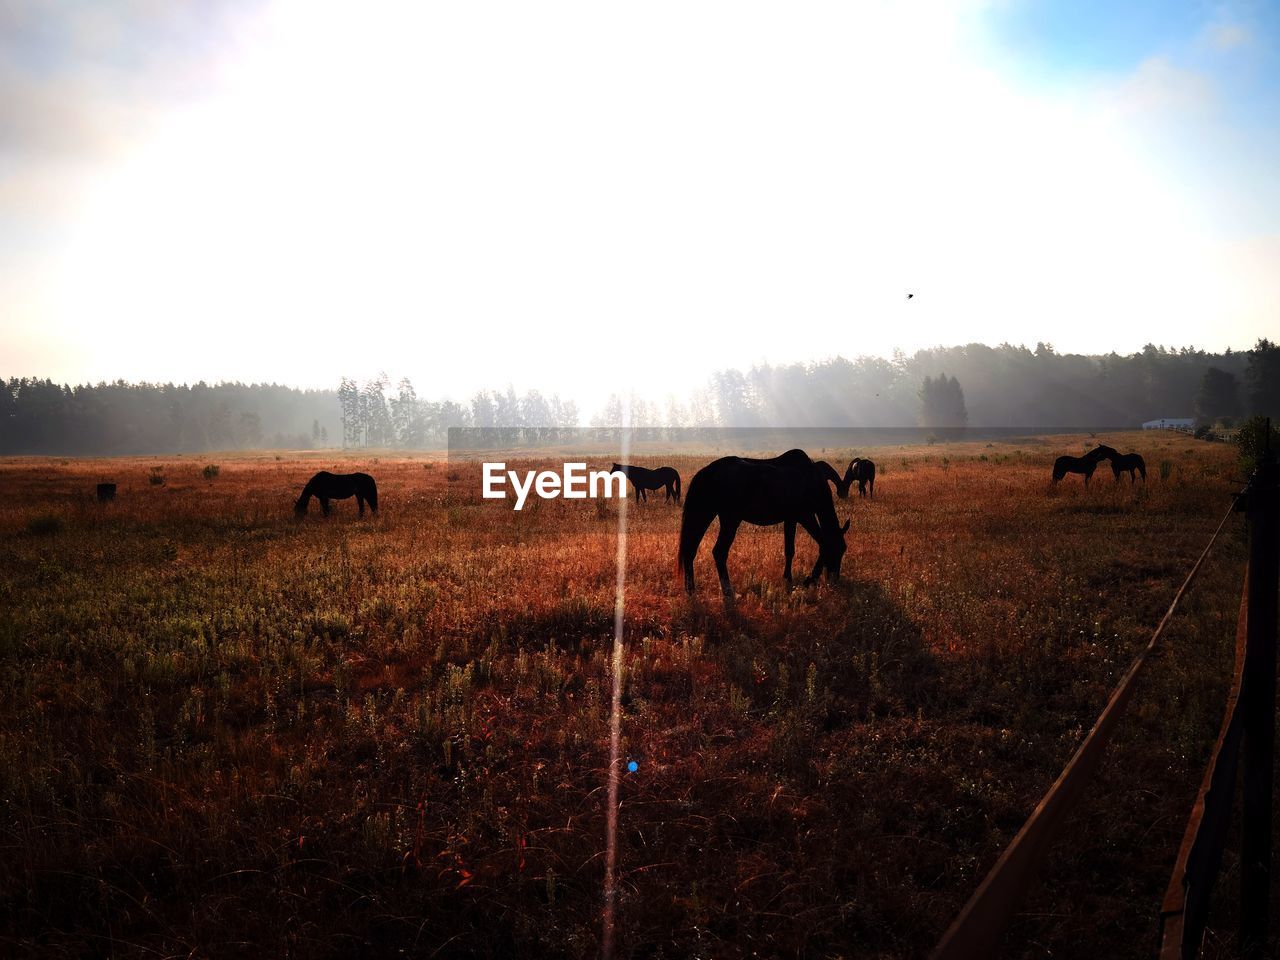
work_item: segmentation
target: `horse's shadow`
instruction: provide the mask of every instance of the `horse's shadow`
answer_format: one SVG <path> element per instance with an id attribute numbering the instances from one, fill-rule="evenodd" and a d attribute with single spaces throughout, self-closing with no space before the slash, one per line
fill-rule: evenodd
<path id="1" fill-rule="evenodd" d="M 878 717 L 911 716 L 929 709 L 938 696 L 941 670 L 917 623 L 880 583 L 848 578 L 822 587 L 824 595 L 817 603 L 798 602 L 772 609 L 723 611 L 717 603 L 703 602 L 690 605 L 683 623 L 674 626 L 705 638 L 707 649 L 721 661 L 726 681 L 751 698 L 753 708 L 769 711 L 782 702 L 805 707 L 819 727 L 828 730 Z"/>

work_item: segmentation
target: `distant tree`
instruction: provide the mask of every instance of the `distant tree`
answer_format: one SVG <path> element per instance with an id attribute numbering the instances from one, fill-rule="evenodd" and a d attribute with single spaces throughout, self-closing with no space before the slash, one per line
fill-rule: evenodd
<path id="1" fill-rule="evenodd" d="M 1223 417 L 1233 418 L 1239 416 L 1241 411 L 1237 381 L 1234 375 L 1215 367 L 1209 367 L 1204 373 L 1195 401 L 1195 410 L 1197 418 L 1202 422 L 1211 423 Z"/>
<path id="2" fill-rule="evenodd" d="M 471 402 L 472 425 L 478 428 L 489 428 L 497 426 L 497 406 L 492 391 L 480 390 L 472 397 Z"/>
<path id="3" fill-rule="evenodd" d="M 1249 412 L 1256 415 L 1268 416 L 1280 421 L 1280 346 L 1264 338 L 1260 338 L 1253 349 L 1248 354 L 1248 364 L 1245 374 L 1245 380 Z"/>
<path id="4" fill-rule="evenodd" d="M 250 448 L 261 447 L 263 435 L 260 416 L 254 412 L 241 412 L 238 425 L 240 445 Z"/>
<path id="5" fill-rule="evenodd" d="M 603 408 L 591 418 L 590 425 L 597 428 L 606 427 L 612 428 L 621 427 L 623 420 L 623 406 L 621 398 L 618 394 L 612 393 Z"/>
<path id="6" fill-rule="evenodd" d="M 716 414 L 720 424 L 727 426 L 751 426 L 755 421 L 752 396 L 749 382 L 741 371 L 733 369 L 716 372 L 712 380 L 712 388 L 715 396 Z"/>
<path id="7" fill-rule="evenodd" d="M 341 410 L 342 431 L 343 433 L 342 444 L 344 448 L 355 446 L 360 442 L 362 430 L 360 408 L 360 393 L 357 383 L 353 378 L 342 377 L 338 391 L 338 398 Z"/>
<path id="8" fill-rule="evenodd" d="M 320 427 L 318 419 L 313 419 L 312 426 L 312 437 L 313 443 L 318 442 L 320 438 Z"/>
<path id="9" fill-rule="evenodd" d="M 397 394 L 390 402 L 390 413 L 395 441 L 399 445 L 412 448 L 419 448 L 423 446 L 426 438 L 421 410 L 414 387 L 408 378 L 402 378 L 398 385 Z"/>
<path id="10" fill-rule="evenodd" d="M 207 435 L 210 443 L 216 448 L 221 448 L 229 446 L 233 443 L 231 420 L 231 411 L 226 402 L 219 402 L 208 416 Z"/>
<path id="11" fill-rule="evenodd" d="M 925 376 L 919 395 L 921 406 L 920 422 L 922 426 L 933 428 L 954 428 L 966 426 L 968 418 L 963 391 L 956 377 L 948 378 L 945 373 L 935 378 Z"/>
<path id="12" fill-rule="evenodd" d="M 385 395 L 385 390 L 388 383 L 387 373 L 383 372 L 366 384 L 361 393 L 361 407 L 363 418 L 365 445 L 385 446 L 394 442 L 392 421 Z"/>

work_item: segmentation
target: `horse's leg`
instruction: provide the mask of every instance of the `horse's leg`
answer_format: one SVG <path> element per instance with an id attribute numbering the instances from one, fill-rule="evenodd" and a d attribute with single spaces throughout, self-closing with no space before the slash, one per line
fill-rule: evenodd
<path id="1" fill-rule="evenodd" d="M 784 573 L 784 579 L 790 587 L 792 583 L 792 566 L 795 550 L 795 538 L 796 522 L 788 519 L 784 524 L 784 556 L 785 560 Z"/>
<path id="2" fill-rule="evenodd" d="M 365 502 L 364 498 L 361 494 L 357 493 L 356 496 L 358 507 L 358 516 L 363 519 L 365 508 Z"/>
<path id="3" fill-rule="evenodd" d="M 720 527 L 718 536 L 712 552 L 718 573 L 723 594 L 727 603 L 731 603 L 734 597 L 727 570 L 727 558 L 741 521 L 737 519 L 728 520 L 722 515 L 720 519 Z"/>
<path id="4" fill-rule="evenodd" d="M 323 514 L 327 517 L 330 513 L 330 502 L 328 497 L 322 496 L 319 498 L 321 505 Z"/>
<path id="5" fill-rule="evenodd" d="M 715 517 L 715 513 L 707 513 L 702 515 L 687 516 L 682 518 L 681 529 L 681 554 L 682 558 L 687 545 L 688 551 L 687 564 L 684 570 L 686 591 L 691 595 L 695 590 L 694 565 L 699 547 Z M 685 524 L 688 520 L 687 535 Z"/>
<path id="6" fill-rule="evenodd" d="M 823 567 L 822 544 L 820 537 L 821 530 L 815 515 L 810 515 L 799 519 L 799 523 L 818 545 L 818 557 L 810 574 L 804 582 L 804 586 L 810 586 L 818 580 Z"/>

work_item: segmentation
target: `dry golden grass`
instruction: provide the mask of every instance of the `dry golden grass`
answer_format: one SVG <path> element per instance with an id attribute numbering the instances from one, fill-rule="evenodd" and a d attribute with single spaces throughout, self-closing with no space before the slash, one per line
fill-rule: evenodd
<path id="1" fill-rule="evenodd" d="M 420 458 L 228 457 L 3 461 L 0 475 L 0 944 L 15 955 L 594 956 L 599 946 L 617 503 L 533 501 L 521 513 L 479 498 L 479 466 Z M 640 765 L 621 784 L 619 942 L 623 956 L 915 956 L 926 952 L 1064 764 L 1226 508 L 1233 485 L 1233 450 L 1166 434 L 1105 437 L 1148 458 L 1148 484 L 1114 483 L 1105 464 L 1087 492 L 1077 476 L 1049 489 L 1051 459 L 1093 445 L 1083 436 L 861 451 L 879 464 L 875 499 L 836 502 L 853 521 L 843 581 L 787 593 L 781 580 L 782 530 L 744 528 L 729 559 L 740 606 L 724 613 L 705 541 L 692 603 L 675 582 L 676 507 L 630 503 L 623 755 Z M 1007 941 L 1010 956 L 1140 956 L 1150 952 L 1159 899 L 1223 704 L 1242 564 L 1241 535 L 1232 527 L 1152 667 L 1101 775 Z M 292 499 L 318 468 L 374 473 L 382 511 L 357 521 L 353 501 L 337 501 L 332 518 L 293 519 Z M 93 501 L 99 479 L 120 484 L 116 503 Z M 800 535 L 796 570 L 807 572 L 815 547 Z M 686 482 L 707 457 L 675 460 Z M 850 451 L 810 451 L 839 464 Z"/>

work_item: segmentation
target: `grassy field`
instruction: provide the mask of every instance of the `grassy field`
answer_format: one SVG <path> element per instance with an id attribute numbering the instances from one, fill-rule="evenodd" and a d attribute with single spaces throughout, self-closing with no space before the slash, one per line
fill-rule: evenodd
<path id="1" fill-rule="evenodd" d="M 479 467 L 422 458 L 332 456 L 0 461 L 0 952 L 17 956 L 596 956 L 600 945 L 617 502 L 534 501 L 521 512 L 479 498 Z M 788 592 L 781 581 L 782 529 L 743 528 L 729 562 L 741 599 L 732 617 L 721 606 L 706 540 L 698 559 L 699 593 L 691 603 L 674 577 L 678 509 L 658 501 L 629 505 L 623 753 L 619 846 L 618 955 L 628 957 L 908 957 L 926 954 L 1071 754 L 1238 490 L 1232 447 L 1154 433 L 865 450 L 879 465 L 875 500 L 836 501 L 841 519 L 853 517 L 842 582 Z M 1233 520 L 1150 670 L 1084 807 L 1070 824 L 1005 943 L 1008 957 L 1151 956 L 1160 898 L 1218 722 L 1228 677 L 1243 561 L 1242 524 Z M 380 483 L 380 514 L 358 521 L 353 500 L 296 521 L 291 500 L 318 468 L 370 471 Z M 1114 484 L 1105 463 L 1087 492 L 1077 476 L 1049 489 L 1051 460 L 1102 441 L 1146 455 L 1150 482 Z M 115 503 L 94 502 L 98 480 L 120 484 Z M 800 534 L 796 570 L 807 572 L 815 546 Z M 710 457 L 675 461 L 686 481 Z M 846 462 L 848 450 L 810 453 Z"/>

